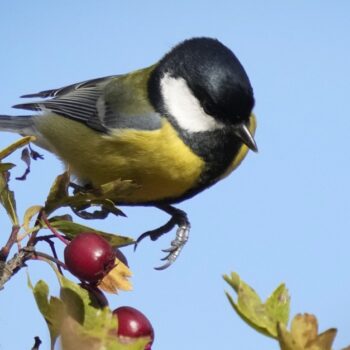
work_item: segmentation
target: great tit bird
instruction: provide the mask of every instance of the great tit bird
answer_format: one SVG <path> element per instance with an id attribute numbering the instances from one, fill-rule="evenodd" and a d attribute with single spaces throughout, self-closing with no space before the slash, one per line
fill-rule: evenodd
<path id="1" fill-rule="evenodd" d="M 183 41 L 172 49 L 155 65 L 126 74 L 109 76 L 86 81 L 60 88 L 22 96 L 26 98 L 43 98 L 38 101 L 16 105 L 13 107 L 42 113 L 26 116 L 0 116 L 0 130 L 35 136 L 37 145 L 57 155 L 65 164 L 80 183 L 93 188 L 117 179 L 131 180 L 139 186 L 129 195 L 118 198 L 117 205 L 132 205 L 155 206 L 171 215 L 171 219 L 163 226 L 140 236 L 139 241 L 147 236 L 154 240 L 178 225 L 176 236 L 167 252 L 166 263 L 158 269 L 166 268 L 175 261 L 187 240 L 189 235 L 190 224 L 186 213 L 171 205 L 192 197 L 230 174 L 242 161 L 249 149 L 258 151 L 253 137 L 256 127 L 256 120 L 252 111 L 254 104 L 253 90 L 245 70 L 233 52 L 216 39 L 200 37 Z"/>

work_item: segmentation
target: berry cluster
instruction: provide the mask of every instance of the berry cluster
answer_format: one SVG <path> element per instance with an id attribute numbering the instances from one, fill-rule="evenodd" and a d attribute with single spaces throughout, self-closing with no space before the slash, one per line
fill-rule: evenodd
<path id="1" fill-rule="evenodd" d="M 75 276 L 82 281 L 81 286 L 88 291 L 93 305 L 97 307 L 104 307 L 108 305 L 108 301 L 102 292 L 97 286 L 99 282 L 112 270 L 116 263 L 116 258 L 128 267 L 127 259 L 121 251 L 112 247 L 109 242 L 99 235 L 93 232 L 87 232 L 80 234 L 74 238 L 67 245 L 64 251 L 64 256 L 66 268 Z M 135 308 L 124 306 L 116 309 L 113 312 L 118 321 L 118 330 L 116 335 L 121 342 L 127 343 L 141 337 L 149 337 L 151 340 L 144 350 L 150 350 L 154 339 L 154 331 L 152 325 L 145 315 Z"/>

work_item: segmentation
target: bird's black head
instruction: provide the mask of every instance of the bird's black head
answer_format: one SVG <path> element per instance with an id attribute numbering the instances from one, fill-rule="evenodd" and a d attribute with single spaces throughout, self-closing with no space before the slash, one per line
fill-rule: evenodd
<path id="1" fill-rule="evenodd" d="M 253 91 L 247 75 L 243 67 L 232 51 L 217 40 L 209 38 L 193 38 L 180 43 L 162 58 L 151 75 L 149 83 L 149 92 L 150 100 L 158 111 L 165 114 L 170 111 L 167 107 L 167 102 L 180 104 L 185 103 L 181 99 L 185 94 L 176 94 L 173 88 L 167 97 L 162 89 L 164 77 L 177 79 L 185 82 L 191 94 L 196 98 L 205 114 L 214 117 L 215 121 L 228 125 L 235 125 L 247 121 L 254 105 Z"/>

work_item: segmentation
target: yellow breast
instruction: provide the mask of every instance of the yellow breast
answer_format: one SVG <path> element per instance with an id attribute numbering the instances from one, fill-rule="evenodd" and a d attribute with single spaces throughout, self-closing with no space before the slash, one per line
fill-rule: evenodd
<path id="1" fill-rule="evenodd" d="M 131 193 L 127 198 L 120 198 L 120 202 L 131 203 L 141 203 L 179 197 L 194 186 L 204 167 L 204 161 L 193 153 L 180 139 L 173 128 L 166 120 L 161 129 L 147 131 L 126 129 L 117 131 L 111 135 L 105 135 L 94 131 L 82 124 L 59 116 L 52 115 L 41 118 L 42 122 L 38 123 L 38 127 L 47 140 L 50 140 L 50 149 L 59 156 L 76 176 L 84 181 L 88 181 L 97 186 L 118 179 L 131 180 L 140 187 Z"/>

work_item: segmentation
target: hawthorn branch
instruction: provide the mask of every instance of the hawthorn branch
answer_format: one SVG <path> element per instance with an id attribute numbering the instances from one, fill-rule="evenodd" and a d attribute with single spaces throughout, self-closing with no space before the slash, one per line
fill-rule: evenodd
<path id="1" fill-rule="evenodd" d="M 7 283 L 13 275 L 14 276 L 22 267 L 26 266 L 25 262 L 30 259 L 33 255 L 33 250 L 29 250 L 29 249 L 26 250 L 22 249 L 10 259 L 6 262 L 7 261 L 0 261 L 0 289 L 1 291 L 4 287 L 5 283 Z"/>
<path id="2" fill-rule="evenodd" d="M 12 228 L 12 230 L 8 240 L 4 247 L 1 248 L 0 253 L 0 261 L 1 263 L 5 263 L 8 257 L 10 251 L 12 247 L 17 241 L 17 235 L 20 229 L 20 226 L 16 225 L 15 224 Z"/>

